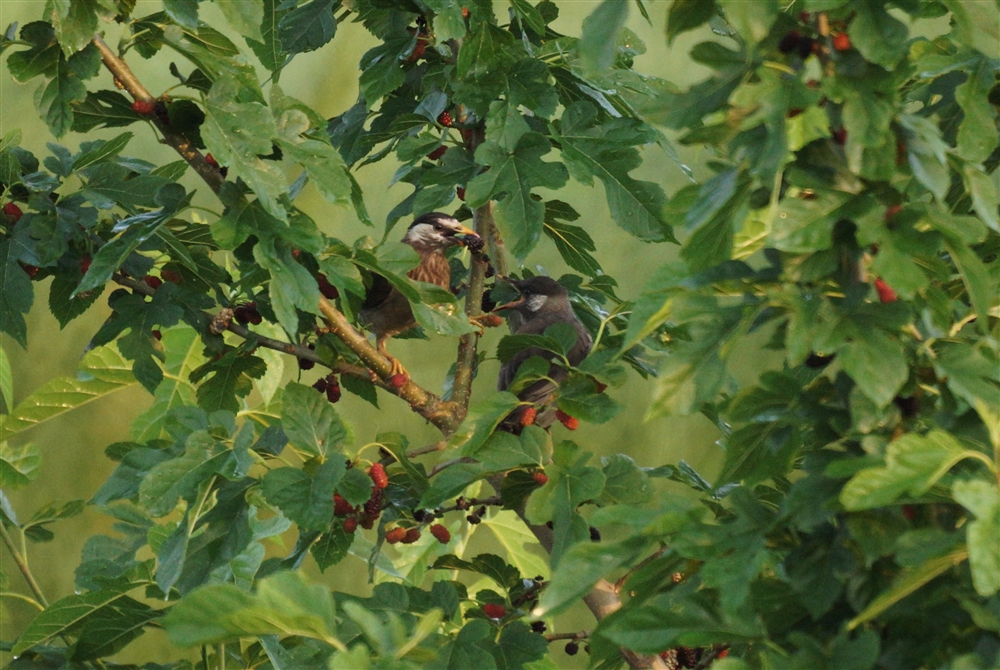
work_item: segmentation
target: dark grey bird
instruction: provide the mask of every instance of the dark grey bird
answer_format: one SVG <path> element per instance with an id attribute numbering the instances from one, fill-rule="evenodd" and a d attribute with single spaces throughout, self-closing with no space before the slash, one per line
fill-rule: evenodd
<path id="1" fill-rule="evenodd" d="M 445 255 L 446 250 L 455 245 L 473 245 L 481 239 L 475 232 L 464 226 L 452 216 L 438 212 L 430 212 L 417 217 L 410 225 L 402 241 L 416 250 L 420 256 L 420 263 L 406 274 L 412 279 L 433 284 L 448 290 L 451 278 L 449 262 Z M 381 275 L 373 274 L 372 286 L 366 291 L 365 300 L 359 313 L 359 321 L 376 334 L 376 344 L 379 351 L 393 362 L 393 374 L 405 373 L 403 367 L 386 351 L 386 340 L 417 325 L 408 300 Z"/>
<path id="2" fill-rule="evenodd" d="M 521 318 L 521 322 L 514 331 L 514 335 L 542 335 L 548 327 L 560 323 L 566 323 L 573 327 L 577 336 L 575 343 L 566 356 L 571 365 L 576 366 L 588 355 L 593 341 L 589 332 L 575 314 L 572 308 L 567 290 L 550 277 L 538 276 L 520 280 L 506 280 L 518 290 L 521 296 L 516 300 L 496 307 L 493 311 L 508 310 L 516 311 Z M 566 370 L 558 365 L 551 364 L 548 374 L 552 381 L 540 380 L 518 392 L 519 399 L 536 404 L 546 402 L 556 388 L 554 383 L 561 383 L 567 376 Z M 536 355 L 551 360 L 556 355 L 539 348 L 531 347 L 519 352 L 501 366 L 498 381 L 498 391 L 507 390 L 515 379 L 518 369 L 523 362 Z"/>

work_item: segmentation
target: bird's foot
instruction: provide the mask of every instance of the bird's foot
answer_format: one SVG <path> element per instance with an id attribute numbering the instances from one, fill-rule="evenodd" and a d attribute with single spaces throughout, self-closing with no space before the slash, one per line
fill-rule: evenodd
<path id="1" fill-rule="evenodd" d="M 476 316 L 470 316 L 469 319 L 472 324 L 478 329 L 478 333 L 481 337 L 485 332 L 485 328 L 490 327 L 499 327 L 503 322 L 503 318 L 496 314 L 484 314 Z"/>
<path id="2" fill-rule="evenodd" d="M 385 353 L 391 364 L 390 374 L 388 380 L 391 385 L 396 388 L 401 388 L 409 381 L 410 377 L 408 373 L 401 363 L 395 358 Z"/>

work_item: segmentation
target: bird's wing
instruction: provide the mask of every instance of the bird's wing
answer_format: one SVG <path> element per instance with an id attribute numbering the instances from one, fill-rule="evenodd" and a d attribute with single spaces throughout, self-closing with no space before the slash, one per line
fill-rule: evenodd
<path id="1" fill-rule="evenodd" d="M 389 281 L 382 275 L 375 273 L 371 273 L 372 281 L 371 287 L 366 291 L 365 298 L 362 309 L 367 310 L 377 307 L 386 301 L 389 297 L 393 289 Z"/>
<path id="2" fill-rule="evenodd" d="M 521 364 L 533 356 L 540 356 L 548 360 L 554 357 L 552 353 L 536 347 L 531 347 L 518 353 L 501 366 L 498 381 L 498 390 L 503 391 L 507 389 L 515 379 L 518 370 Z"/>

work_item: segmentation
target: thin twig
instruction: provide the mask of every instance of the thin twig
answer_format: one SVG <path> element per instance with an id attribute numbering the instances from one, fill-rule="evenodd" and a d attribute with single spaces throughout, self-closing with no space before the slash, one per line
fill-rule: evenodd
<path id="1" fill-rule="evenodd" d="M 436 464 L 428 474 L 428 478 L 432 477 L 444 470 L 456 464 L 469 463 L 476 463 L 475 459 L 468 457 L 458 457 Z"/>
<path id="2" fill-rule="evenodd" d="M 543 635 L 548 642 L 550 642 L 561 640 L 581 640 L 590 638 L 590 631 L 576 631 L 578 632 L 566 633 L 556 633 Z"/>
<path id="3" fill-rule="evenodd" d="M 427 454 L 445 450 L 448 445 L 448 441 L 439 441 L 414 450 L 407 454 L 409 458 L 415 458 Z"/>
<path id="4" fill-rule="evenodd" d="M 37 602 L 42 605 L 43 609 L 48 606 L 48 602 L 32 574 L 28 565 L 25 559 L 17 549 L 5 526 L 0 522 L 0 537 L 7 548 L 30 590 L 31 590 Z"/>

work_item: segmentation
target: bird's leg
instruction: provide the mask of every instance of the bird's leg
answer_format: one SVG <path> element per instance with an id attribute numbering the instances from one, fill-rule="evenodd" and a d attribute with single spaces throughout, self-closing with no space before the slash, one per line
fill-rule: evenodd
<path id="1" fill-rule="evenodd" d="M 386 344 L 388 337 L 377 339 L 376 343 L 376 347 L 379 352 L 389 360 L 391 364 L 390 379 L 397 378 L 401 375 L 408 379 L 409 375 L 401 363 L 394 357 L 388 353 Z M 374 380 L 375 373 L 372 370 L 371 374 Z"/>

